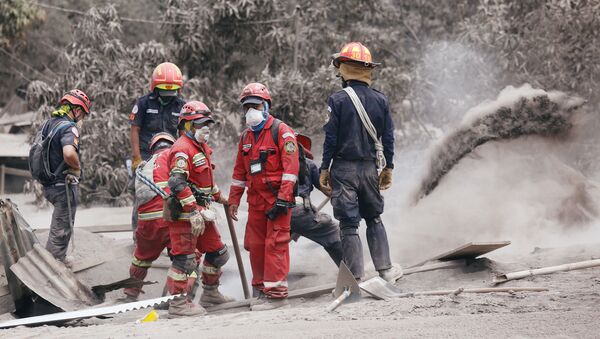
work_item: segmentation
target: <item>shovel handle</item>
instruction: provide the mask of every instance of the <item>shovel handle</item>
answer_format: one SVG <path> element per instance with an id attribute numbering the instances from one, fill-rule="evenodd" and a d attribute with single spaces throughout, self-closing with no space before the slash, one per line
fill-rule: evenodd
<path id="1" fill-rule="evenodd" d="M 350 296 L 351 292 L 349 290 L 345 290 L 342 294 L 331 303 L 327 308 L 327 312 L 330 312 L 334 310 L 342 304 L 345 299 L 349 296 Z"/>

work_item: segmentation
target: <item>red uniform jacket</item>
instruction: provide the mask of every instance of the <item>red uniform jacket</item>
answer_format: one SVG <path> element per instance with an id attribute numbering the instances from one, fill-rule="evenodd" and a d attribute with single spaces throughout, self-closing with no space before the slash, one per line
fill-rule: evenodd
<path id="1" fill-rule="evenodd" d="M 169 154 L 169 149 L 160 151 L 154 163 L 153 176 L 154 183 L 168 194 L 170 194 L 170 189 L 168 186 L 168 182 L 170 171 L 168 164 Z M 159 194 L 150 201 L 138 207 L 138 216 L 139 220 L 146 221 L 160 219 L 163 215 L 163 199 Z M 165 223 L 164 227 L 166 227 Z"/>
<path id="2" fill-rule="evenodd" d="M 189 184 L 190 183 L 200 192 L 213 197 L 214 201 L 220 199 L 220 191 L 218 187 L 214 182 L 213 171 L 215 167 L 211 160 L 212 149 L 205 143 L 200 144 L 183 134 L 175 143 L 172 147 L 169 153 L 169 162 L 170 173 L 184 173 Z M 188 185 L 184 190 L 177 195 L 183 207 L 184 212 L 190 212 L 198 208 L 195 197 Z"/>
<path id="3" fill-rule="evenodd" d="M 256 138 L 253 131 L 249 129 L 245 131 L 240 139 L 236 161 L 232 178 L 232 184 L 230 190 L 229 204 L 239 205 L 246 186 L 248 189 L 248 202 L 252 208 L 266 210 L 272 207 L 277 199 L 294 202 L 294 188 L 299 170 L 299 162 L 298 149 L 294 132 L 290 127 L 283 123 L 279 124 L 278 141 L 278 147 L 274 141 L 270 129 L 275 119 L 270 115 L 265 125 Z M 261 151 L 263 156 L 265 161 L 261 163 Z"/>

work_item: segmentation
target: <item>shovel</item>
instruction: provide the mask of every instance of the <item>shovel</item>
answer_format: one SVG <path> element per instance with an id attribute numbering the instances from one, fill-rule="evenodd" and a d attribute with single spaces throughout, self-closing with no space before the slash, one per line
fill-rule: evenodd
<path id="1" fill-rule="evenodd" d="M 352 302 L 360 300 L 361 295 L 360 288 L 356 280 L 344 262 L 342 261 L 340 265 L 335 289 L 333 293 L 336 298 L 327 308 L 327 311 L 330 312 L 334 310 L 341 305 L 344 301 L 348 302 Z"/>

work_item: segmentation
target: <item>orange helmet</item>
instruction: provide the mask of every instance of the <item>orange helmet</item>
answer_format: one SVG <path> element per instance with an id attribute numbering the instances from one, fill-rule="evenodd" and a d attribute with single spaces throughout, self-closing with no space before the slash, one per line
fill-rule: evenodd
<path id="1" fill-rule="evenodd" d="M 156 88 L 173 91 L 179 89 L 183 87 L 183 83 L 182 74 L 179 68 L 174 64 L 169 62 L 165 62 L 158 65 L 154 70 L 152 74 L 152 79 L 150 89 L 152 91 Z"/>
<path id="2" fill-rule="evenodd" d="M 183 106 L 180 113 L 179 119 L 179 123 L 186 121 L 193 121 L 201 119 L 195 123 L 201 124 L 207 121 L 214 121 L 211 116 L 211 112 L 209 108 L 203 102 L 197 101 L 190 101 Z"/>
<path id="3" fill-rule="evenodd" d="M 268 102 L 269 107 L 271 107 L 271 97 L 269 92 L 266 86 L 260 83 L 251 83 L 246 85 L 239 96 L 239 100 L 242 105 L 246 103 L 251 103 L 260 104 L 263 100 Z"/>
<path id="4" fill-rule="evenodd" d="M 63 95 L 59 102 L 59 106 L 65 103 L 70 103 L 70 104 L 82 107 L 86 114 L 90 114 L 90 108 L 91 102 L 88 96 L 82 91 L 78 89 L 74 89 Z"/>
<path id="5" fill-rule="evenodd" d="M 339 68 L 341 62 L 353 62 L 362 64 L 366 67 L 374 68 L 380 65 L 380 63 L 375 63 L 372 61 L 372 57 L 371 53 L 368 48 L 363 45 L 359 42 L 352 42 L 343 46 L 340 52 L 333 55 L 332 63 L 334 67 Z"/>
<path id="6" fill-rule="evenodd" d="M 149 147 L 150 151 L 154 153 L 156 150 L 165 148 L 169 147 L 175 143 L 175 138 L 170 134 L 166 132 L 161 132 L 154 135 L 151 140 L 148 147 Z"/>

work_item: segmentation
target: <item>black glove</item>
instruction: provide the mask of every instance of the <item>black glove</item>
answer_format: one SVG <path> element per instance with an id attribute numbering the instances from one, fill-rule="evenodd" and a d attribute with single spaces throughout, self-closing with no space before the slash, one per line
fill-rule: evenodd
<path id="1" fill-rule="evenodd" d="M 274 207 L 267 211 L 266 214 L 268 219 L 273 220 L 277 218 L 280 214 L 284 214 L 288 212 L 289 208 L 293 207 L 293 204 L 289 202 L 279 199 L 278 198 L 274 206 Z"/>

